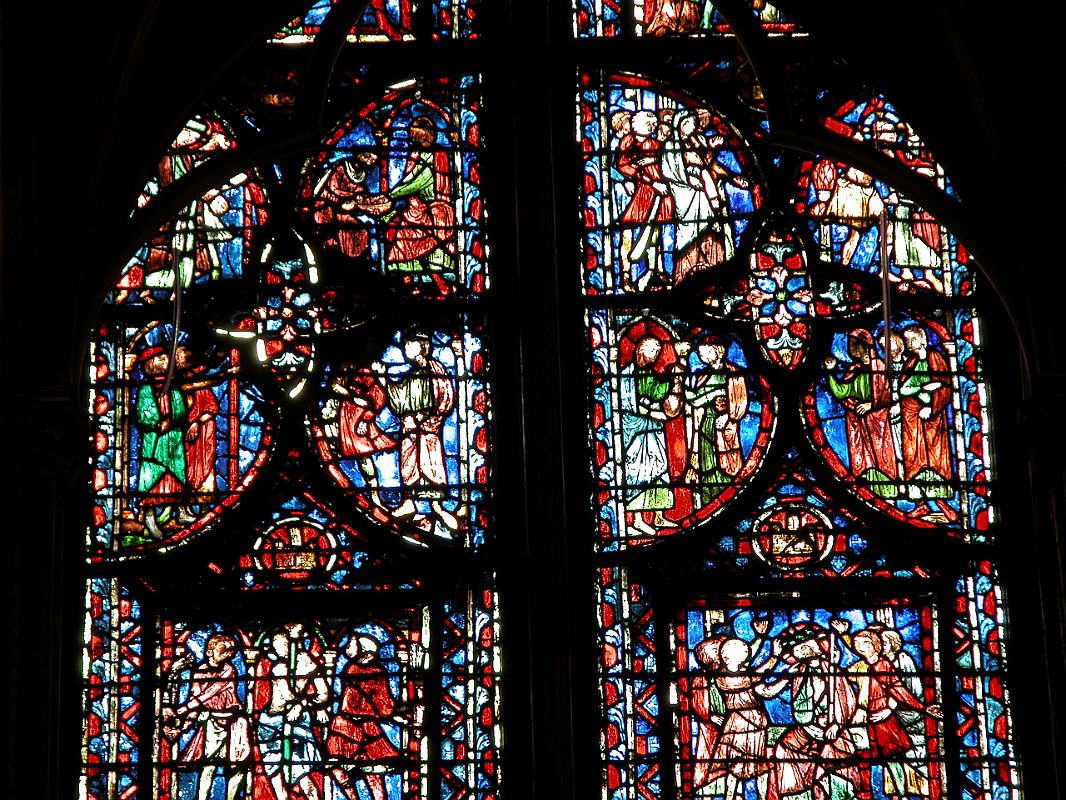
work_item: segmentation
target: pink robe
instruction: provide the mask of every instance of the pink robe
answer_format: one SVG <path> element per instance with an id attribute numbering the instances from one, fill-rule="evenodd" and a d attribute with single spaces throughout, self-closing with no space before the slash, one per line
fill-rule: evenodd
<path id="1" fill-rule="evenodd" d="M 193 675 L 189 699 L 184 706 L 190 713 L 198 713 L 203 711 L 216 712 L 219 720 L 228 720 L 229 730 L 226 757 L 231 762 L 245 761 L 252 753 L 248 721 L 237 693 L 237 672 L 233 665 L 227 662 L 219 670 L 213 670 L 202 664 Z M 206 731 L 204 724 L 200 724 L 180 757 L 182 762 L 195 762 L 204 758 Z"/>

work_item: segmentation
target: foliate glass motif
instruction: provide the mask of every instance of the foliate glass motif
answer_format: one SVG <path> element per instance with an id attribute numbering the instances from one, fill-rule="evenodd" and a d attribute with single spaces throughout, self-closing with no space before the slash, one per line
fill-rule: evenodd
<path id="1" fill-rule="evenodd" d="M 238 584 L 242 589 L 261 590 L 291 589 L 334 590 L 355 589 L 373 591 L 413 588 L 422 584 L 421 580 L 407 576 L 398 578 L 394 556 L 382 552 L 362 533 L 346 522 L 327 504 L 305 490 L 279 502 L 260 526 L 251 547 L 240 556 L 228 580 L 229 585 Z"/>
<path id="2" fill-rule="evenodd" d="M 242 274 L 249 258 L 253 232 L 267 219 L 267 199 L 263 183 L 253 171 L 236 173 L 222 184 L 190 203 L 161 227 L 128 261 L 115 288 L 108 297 L 108 302 L 135 305 L 171 300 L 175 292 L 214 281 L 236 278 Z M 146 184 L 137 202 L 139 209 L 148 206 L 159 193 L 179 182 L 198 166 L 220 153 L 236 149 L 238 142 L 230 127 L 215 115 L 205 114 L 193 118 L 181 130 L 160 161 L 157 172 Z"/>
<path id="3" fill-rule="evenodd" d="M 919 527 L 940 526 L 965 532 L 980 539 L 991 522 L 987 403 L 980 358 L 980 330 L 973 310 L 959 310 L 928 316 L 896 313 L 886 338 L 883 323 L 837 333 L 823 362 L 825 373 L 805 399 L 805 413 L 813 442 L 833 470 L 856 495 L 877 508 Z"/>
<path id="4" fill-rule="evenodd" d="M 754 507 L 752 514 L 741 519 L 732 530 L 722 531 L 701 563 L 704 568 L 715 570 L 720 576 L 737 575 L 748 579 L 761 578 L 800 580 L 816 576 L 840 578 L 928 578 L 938 571 L 920 559 L 887 556 L 876 544 L 876 535 L 858 520 L 855 514 L 835 499 L 795 450 L 790 450 L 768 492 Z"/>
<path id="5" fill-rule="evenodd" d="M 580 141 L 584 164 L 584 289 L 588 295 L 621 294 L 668 289 L 686 277 L 733 258 L 752 214 L 762 205 L 762 178 L 753 156 L 735 128 L 714 111 L 685 96 L 635 76 L 604 76 L 602 81 L 585 75 L 579 101 Z"/>
<path id="6" fill-rule="evenodd" d="M 889 280 L 904 292 L 929 293 L 944 296 L 967 296 L 973 292 L 974 266 L 969 252 L 933 215 L 882 181 L 853 166 L 827 158 L 822 157 L 802 163 L 794 209 L 805 217 L 819 256 L 823 260 L 876 276 L 887 266 Z"/>
<path id="7" fill-rule="evenodd" d="M 605 549 L 619 549 L 652 541 L 708 518 L 738 494 L 760 465 L 775 428 L 776 404 L 764 380 L 752 372 L 746 355 L 736 337 L 691 324 L 673 316 L 634 312 L 592 311 L 588 317 L 591 351 L 591 411 L 599 543 Z"/>
<path id="8" fill-rule="evenodd" d="M 601 747 L 605 797 L 609 800 L 662 797 L 661 766 L 663 735 L 659 722 L 661 696 L 656 655 L 654 618 L 646 590 L 636 582 L 630 582 L 624 568 L 604 567 L 597 570 L 598 621 L 601 633 L 599 668 L 602 716 L 601 723 Z"/>
<path id="9" fill-rule="evenodd" d="M 480 104 L 477 79 L 468 76 L 454 81 L 410 81 L 393 87 L 381 100 L 359 110 L 326 139 L 326 148 L 309 161 L 301 194 L 304 213 L 316 231 L 323 246 L 362 265 L 405 294 L 439 298 L 459 293 L 479 295 L 487 288 L 487 251 L 483 233 L 485 214 L 480 182 Z"/>
<path id="10" fill-rule="evenodd" d="M 91 558 L 109 558 L 174 545 L 211 526 L 223 509 L 236 503 L 268 456 L 271 440 L 269 408 L 258 389 L 243 375 L 240 351 L 200 342 L 169 324 L 157 323 L 141 328 L 107 324 L 100 327 L 90 353 L 90 399 L 94 447 L 94 505 L 89 537 Z"/>
<path id="11" fill-rule="evenodd" d="M 333 479 L 373 518 L 420 542 L 439 540 L 475 545 L 484 543 L 490 475 L 488 422 L 491 416 L 485 351 L 477 328 L 469 325 L 455 329 L 415 326 L 383 335 L 365 361 L 352 360 L 329 368 L 323 386 L 323 399 L 310 427 L 315 446 Z"/>
<path id="12" fill-rule="evenodd" d="M 704 302 L 711 313 L 728 319 L 748 320 L 752 322 L 764 357 L 777 366 L 795 370 L 803 363 L 809 350 L 813 322 L 816 317 L 845 317 L 874 306 L 868 299 L 870 293 L 853 282 L 826 279 L 808 268 L 805 250 L 794 232 L 767 225 L 749 258 L 748 274 L 727 289 L 712 292 Z"/>
<path id="13" fill-rule="evenodd" d="M 295 398 L 302 393 L 316 367 L 316 340 L 327 324 L 319 295 L 320 272 L 317 257 L 303 239 L 292 230 L 274 237 L 263 246 L 260 255 L 259 304 L 252 307 L 250 314 L 243 310 L 234 315 L 235 324 L 216 328 L 216 332 L 237 344 L 252 343 L 255 358 L 276 380 L 288 398 Z"/>

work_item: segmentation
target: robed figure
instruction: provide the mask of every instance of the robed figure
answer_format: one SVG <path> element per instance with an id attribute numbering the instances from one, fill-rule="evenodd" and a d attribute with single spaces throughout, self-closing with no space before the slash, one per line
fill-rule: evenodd
<path id="1" fill-rule="evenodd" d="M 624 495 L 628 521 L 633 528 L 646 535 L 656 535 L 656 528 L 665 526 L 668 518 L 681 518 L 692 511 L 691 491 L 680 485 L 687 461 L 687 446 L 682 406 L 682 376 L 676 349 L 667 330 L 652 321 L 642 320 L 630 326 L 620 344 L 620 395 L 622 434 Z"/>
<path id="2" fill-rule="evenodd" d="M 925 330 L 913 324 L 904 329 L 902 334 L 908 357 L 904 364 L 900 391 L 901 399 L 902 437 L 904 476 L 906 480 L 945 482 L 953 475 L 951 460 L 948 414 L 951 399 L 950 372 L 947 359 L 939 349 L 930 347 Z"/>
<path id="3" fill-rule="evenodd" d="M 388 247 L 385 257 L 385 271 L 406 275 L 420 282 L 433 282 L 442 295 L 451 290 L 443 277 L 453 278 L 457 261 L 455 238 L 455 215 L 451 188 L 449 154 L 446 150 L 435 149 L 437 129 L 431 118 L 419 116 L 412 121 L 407 130 L 411 145 L 400 181 L 386 193 L 395 206 L 381 218 L 387 223 L 386 236 Z"/>
<path id="4" fill-rule="evenodd" d="M 178 383 L 169 379 L 171 354 L 160 346 L 146 347 L 139 357 L 146 380 L 136 389 L 135 424 L 140 437 L 140 461 L 137 479 L 137 490 L 141 494 L 140 503 L 144 511 L 144 525 L 152 539 L 162 539 L 164 535 L 161 525 L 178 524 L 175 511 L 186 488 L 187 472 L 185 437 L 188 410 L 185 397 Z"/>
<path id="5" fill-rule="evenodd" d="M 876 353 L 872 334 L 869 330 L 858 328 L 849 332 L 847 338 L 847 351 L 852 360 L 838 375 L 831 371 L 837 367 L 837 359 L 830 357 L 823 364 L 830 372 L 827 379 L 830 392 L 843 406 L 851 474 L 869 483 L 872 491 L 883 497 L 895 495 L 898 470 L 890 416 L 892 401 L 891 383 L 886 364 Z"/>
<path id="6" fill-rule="evenodd" d="M 406 338 L 403 345 L 405 363 L 389 369 L 384 386 L 390 410 L 401 421 L 402 435 L 400 443 L 400 474 L 404 487 L 410 490 L 413 497 L 439 499 L 444 497 L 448 480 L 442 436 L 445 420 L 455 407 L 456 397 L 455 379 L 440 361 L 432 356 L 432 343 L 426 334 L 416 334 Z"/>
<path id="7" fill-rule="evenodd" d="M 383 723 L 391 722 L 396 710 L 396 702 L 389 688 L 389 675 L 378 658 L 379 642 L 368 636 L 352 636 L 343 651 L 349 660 L 337 677 L 340 687 L 340 698 L 336 713 L 330 722 L 326 740 L 326 750 L 330 757 L 359 764 L 361 774 L 373 800 L 386 800 L 385 777 L 373 767 L 388 768 L 387 762 L 400 757 L 400 750 L 395 746 L 383 727 Z M 333 775 L 349 800 L 359 800 L 358 790 L 348 771 L 340 766 L 333 768 Z"/>
<path id="8" fill-rule="evenodd" d="M 644 290 L 656 275 L 664 285 L 670 282 L 659 256 L 662 226 L 674 220 L 674 201 L 664 177 L 661 158 L 662 142 L 658 137 L 659 120 L 654 112 L 643 110 L 632 114 L 629 131 L 620 138 L 614 166 L 632 188 L 632 194 L 619 219 L 623 226 L 623 257 L 630 265 L 647 258 L 647 267 L 640 275 L 630 274 L 629 279 L 636 289 Z"/>

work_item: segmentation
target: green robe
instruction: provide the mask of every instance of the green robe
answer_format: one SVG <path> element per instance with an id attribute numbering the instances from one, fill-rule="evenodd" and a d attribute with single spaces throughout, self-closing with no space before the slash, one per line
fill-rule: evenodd
<path id="1" fill-rule="evenodd" d="M 709 502 L 732 482 L 732 478 L 720 468 L 716 449 L 717 435 L 715 424 L 718 414 L 714 409 L 714 399 L 719 396 L 728 398 L 727 388 L 729 377 L 725 374 L 715 372 L 707 375 L 707 381 L 695 388 L 686 389 L 686 399 L 691 407 L 705 409 L 696 434 L 696 448 L 700 487 L 699 491 L 701 499 L 704 504 Z"/>
<path id="2" fill-rule="evenodd" d="M 136 404 L 136 421 L 141 433 L 141 461 L 137 486 L 138 492 L 167 494 L 184 489 L 186 478 L 186 459 L 184 443 L 184 432 L 187 408 L 183 393 L 175 387 L 169 390 L 169 414 L 163 414 L 154 388 L 148 384 L 138 388 Z M 164 432 L 159 429 L 163 420 L 170 420 L 170 428 Z M 163 480 L 169 475 L 171 480 Z"/>

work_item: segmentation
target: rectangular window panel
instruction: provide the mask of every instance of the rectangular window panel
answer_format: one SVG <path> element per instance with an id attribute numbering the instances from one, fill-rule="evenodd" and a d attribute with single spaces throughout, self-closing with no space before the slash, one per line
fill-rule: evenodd
<path id="1" fill-rule="evenodd" d="M 656 675 L 655 633 L 651 609 L 642 586 L 630 582 L 624 569 L 605 567 L 598 571 L 597 584 L 599 621 L 601 628 L 600 686 L 602 703 L 601 746 L 605 782 L 604 795 L 609 800 L 627 800 L 631 798 L 656 798 L 661 796 L 661 766 L 658 689 Z"/>
<path id="2" fill-rule="evenodd" d="M 302 797 L 311 800 L 414 800 L 428 797 L 495 799 L 499 780 L 499 626 L 496 592 L 490 579 L 445 600 L 312 620 L 290 614 L 270 619 L 163 612 L 144 630 L 140 603 L 115 579 L 91 579 L 86 596 L 81 800 L 205 800 Z M 140 717 L 141 697 L 151 697 L 153 720 L 147 725 Z"/>
<path id="3" fill-rule="evenodd" d="M 677 703 L 677 778 L 682 796 L 785 796 L 806 793 L 835 797 L 941 796 L 943 786 L 943 741 L 939 660 L 935 645 L 936 610 L 929 601 L 919 599 L 844 607 L 782 607 L 752 605 L 746 597 L 722 603 L 698 602 L 686 605 L 673 628 L 676 672 L 670 690 Z"/>
<path id="4" fill-rule="evenodd" d="M 82 764 L 80 780 L 80 797 L 84 800 L 105 800 L 109 798 L 134 796 L 138 792 L 141 776 L 139 760 L 139 724 L 141 707 L 142 625 L 140 608 L 116 579 L 94 578 L 87 582 L 86 611 L 83 634 L 83 707 Z"/>
<path id="5" fill-rule="evenodd" d="M 1006 613 L 996 571 L 989 561 L 974 563 L 972 570 L 958 580 L 954 632 L 957 674 L 955 679 L 959 700 L 957 716 L 962 795 L 967 800 L 1021 798 L 1019 770 L 1013 747 L 1009 696 L 1006 686 Z"/>

